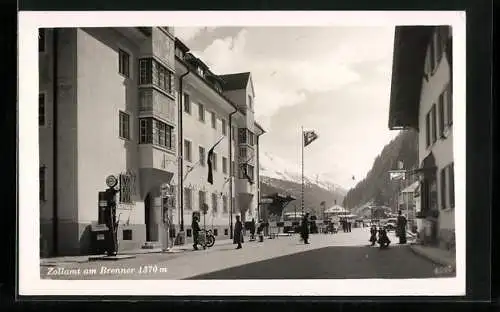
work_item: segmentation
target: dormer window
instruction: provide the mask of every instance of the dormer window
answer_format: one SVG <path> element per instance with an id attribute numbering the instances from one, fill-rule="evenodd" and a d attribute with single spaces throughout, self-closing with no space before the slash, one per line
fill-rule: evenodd
<path id="1" fill-rule="evenodd" d="M 222 89 L 220 84 L 218 83 L 214 83 L 214 87 L 218 92 L 222 92 Z"/>
<path id="2" fill-rule="evenodd" d="M 204 70 L 200 67 L 198 67 L 197 70 L 198 74 L 203 77 L 204 77 Z"/>

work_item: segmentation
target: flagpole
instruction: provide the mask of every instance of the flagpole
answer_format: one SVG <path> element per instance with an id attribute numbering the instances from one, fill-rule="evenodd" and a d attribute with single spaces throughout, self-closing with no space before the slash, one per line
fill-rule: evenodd
<path id="1" fill-rule="evenodd" d="M 301 160 L 301 211 L 303 215 L 304 209 L 304 135 L 303 126 L 301 126 L 301 153 L 302 151 Z"/>

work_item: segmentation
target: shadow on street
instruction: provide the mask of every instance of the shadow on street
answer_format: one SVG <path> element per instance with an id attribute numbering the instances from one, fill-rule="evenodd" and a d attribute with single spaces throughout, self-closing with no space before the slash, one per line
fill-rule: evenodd
<path id="1" fill-rule="evenodd" d="M 381 249 L 377 247 L 357 246 L 328 247 L 279 257 L 196 276 L 188 279 L 364 279 L 387 278 L 399 279 L 422 278 L 454 277 L 454 274 L 438 274 L 439 266 L 413 253 L 408 245 L 392 245 L 387 249 Z"/>

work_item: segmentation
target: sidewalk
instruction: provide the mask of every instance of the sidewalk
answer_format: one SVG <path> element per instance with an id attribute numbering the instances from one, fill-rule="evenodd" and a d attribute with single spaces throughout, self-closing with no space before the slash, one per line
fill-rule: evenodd
<path id="1" fill-rule="evenodd" d="M 456 257 L 455 252 L 442 249 L 438 247 L 426 246 L 418 244 L 410 244 L 410 247 L 413 252 L 418 255 L 426 258 L 435 263 L 439 265 L 452 267 L 454 270 L 456 266 Z"/>
<path id="2" fill-rule="evenodd" d="M 175 253 L 181 253 L 187 251 L 189 251 L 193 249 L 191 244 L 186 244 L 182 245 L 174 246 L 170 249 L 164 250 L 161 248 L 146 249 L 140 248 L 140 249 L 120 251 L 117 255 L 137 255 L 157 253 L 162 253 L 166 254 Z M 100 255 L 83 255 L 81 256 L 66 256 L 60 257 L 40 258 L 40 265 L 43 266 L 55 265 L 63 263 L 85 263 L 89 262 L 89 258 L 98 256 Z M 214 246 L 212 247 L 230 245 L 233 243 L 233 239 L 226 239 L 224 240 L 216 240 Z"/>

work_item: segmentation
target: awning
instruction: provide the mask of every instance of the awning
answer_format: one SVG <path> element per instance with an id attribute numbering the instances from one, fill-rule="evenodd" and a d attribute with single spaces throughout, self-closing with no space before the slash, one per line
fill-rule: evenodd
<path id="1" fill-rule="evenodd" d="M 152 168 L 139 168 L 140 186 L 141 197 L 143 200 L 150 191 L 154 196 L 158 196 L 160 193 L 160 188 L 161 184 L 166 183 L 170 184 L 174 174 L 173 172 L 166 171 L 158 169 Z"/>

